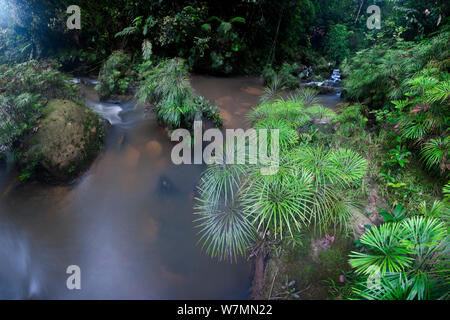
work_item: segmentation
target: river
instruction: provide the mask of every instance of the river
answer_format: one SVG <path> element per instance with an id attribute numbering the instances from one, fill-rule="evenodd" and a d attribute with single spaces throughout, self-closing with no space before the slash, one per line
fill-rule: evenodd
<path id="1" fill-rule="evenodd" d="M 204 166 L 200 165 L 173 165 L 170 159 L 172 145 L 164 130 L 157 125 L 154 115 L 141 108 L 135 108 L 133 101 L 117 105 L 100 103 L 91 83 L 82 86 L 87 105 L 111 121 L 112 126 L 107 135 L 104 148 L 89 170 L 75 183 L 65 186 L 51 186 L 36 182 L 21 183 L 13 166 L 0 167 L 0 299 L 248 299 L 251 293 L 251 264 L 243 259 L 234 264 L 215 261 L 205 254 L 197 242 L 199 238 L 193 224 L 193 211 L 194 191 Z M 263 90 L 260 79 L 249 77 L 217 78 L 206 76 L 193 76 L 191 82 L 195 91 L 220 107 L 226 128 L 246 128 L 244 114 L 256 105 Z M 68 265 L 78 265 L 81 270 L 81 290 L 68 290 L 66 285 Z M 320 98 L 325 105 L 335 105 L 340 98 L 333 95 Z"/>

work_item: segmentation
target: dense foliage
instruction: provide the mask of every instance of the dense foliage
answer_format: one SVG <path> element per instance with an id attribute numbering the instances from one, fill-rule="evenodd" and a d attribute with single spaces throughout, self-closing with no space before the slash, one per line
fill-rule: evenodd
<path id="1" fill-rule="evenodd" d="M 255 128 L 279 129 L 281 156 L 278 173 L 271 175 L 263 175 L 260 170 L 262 165 L 239 164 L 231 165 L 214 164 L 209 166 L 204 173 L 199 185 L 199 195 L 196 210 L 199 217 L 197 222 L 201 230 L 204 249 L 214 257 L 232 260 L 239 255 L 244 255 L 254 244 L 256 239 L 263 239 L 268 237 L 296 239 L 309 225 L 321 231 L 339 227 L 345 229 L 349 227 L 353 209 L 359 204 L 349 191 L 359 185 L 367 169 L 367 161 L 351 150 L 342 148 L 326 148 L 313 142 L 311 135 L 314 131 L 314 123 L 324 117 L 321 106 L 308 104 L 301 92 L 285 100 L 279 100 L 263 103 L 248 115 Z M 327 111 L 326 117 L 333 117 L 334 113 Z"/>
<path id="2" fill-rule="evenodd" d="M 330 61 L 339 63 L 353 52 L 378 39 L 391 37 L 401 29 L 407 41 L 421 38 L 434 31 L 445 22 L 448 5 L 443 1 L 430 0 L 418 2 L 410 0 L 376 1 L 383 13 L 383 31 L 378 33 L 365 27 L 369 14 L 365 12 L 368 5 L 365 1 L 347 0 L 294 0 L 273 1 L 265 0 L 255 0 L 211 1 L 206 3 L 201 1 L 154 1 L 140 2 L 125 0 L 110 0 L 105 3 L 91 0 L 63 1 L 34 1 L 1 1 L 3 15 L 0 50 L 2 59 L 10 61 L 23 61 L 29 58 L 56 57 L 67 68 L 76 68 L 85 72 L 94 69 L 116 49 L 126 49 L 135 52 L 145 46 L 158 56 L 171 57 L 177 56 L 185 58 L 191 68 L 221 73 L 251 72 L 273 64 L 280 66 L 284 61 L 296 61 L 306 65 L 320 65 L 318 58 L 324 54 Z M 68 16 L 66 10 L 69 5 L 77 5 L 82 9 L 81 30 L 68 30 L 65 23 Z"/>
<path id="3" fill-rule="evenodd" d="M 377 120 L 385 124 L 385 128 L 391 128 L 400 134 L 401 142 L 408 145 L 412 148 L 420 150 L 421 157 L 428 169 L 435 169 L 444 174 L 449 170 L 450 164 L 447 155 L 450 146 L 448 137 L 450 90 L 449 73 L 450 67 L 449 32 L 445 31 L 430 39 L 425 40 L 418 44 L 403 41 L 399 41 L 392 45 L 382 44 L 360 52 L 351 60 L 346 71 L 349 75 L 345 83 L 348 97 L 363 102 L 376 109 Z"/>
<path id="4" fill-rule="evenodd" d="M 162 62 L 155 67 L 149 66 L 144 63 L 141 67 L 141 73 L 142 79 L 136 94 L 141 102 L 149 101 L 153 104 L 156 110 L 158 118 L 162 124 L 172 129 L 182 127 L 187 128 L 191 128 L 196 116 L 198 121 L 203 116 L 212 120 L 219 127 L 222 123 L 218 108 L 211 105 L 207 100 L 202 97 L 195 97 L 188 78 L 187 67 L 183 59 L 174 58 Z"/>
<path id="5" fill-rule="evenodd" d="M 23 63 L 11 66 L 7 65 L 0 65 L 0 152 L 7 150 L 16 143 L 19 143 L 21 138 L 25 135 L 33 131 L 38 125 L 39 120 L 42 115 L 42 110 L 50 99 L 56 98 L 67 99 L 77 99 L 77 90 L 75 85 L 68 80 L 68 78 L 58 71 L 56 63 L 49 61 L 40 62 L 33 60 Z"/>
<path id="6" fill-rule="evenodd" d="M 355 285 L 354 293 L 361 298 L 379 300 L 448 299 L 449 288 L 448 257 L 449 244 L 448 239 L 448 213 L 442 203 L 434 203 L 432 207 L 422 206 L 417 214 L 411 217 L 406 217 L 403 208 L 398 205 L 391 212 L 385 211 L 381 213 L 385 216 L 386 222 L 380 226 L 372 229 L 361 237 L 360 241 L 362 245 L 361 252 L 352 252 L 350 262 L 362 279 Z"/>
<path id="7" fill-rule="evenodd" d="M 129 86 L 135 77 L 132 69 L 131 60 L 129 56 L 121 51 L 117 51 L 112 54 L 111 55 L 102 66 L 100 70 L 98 79 L 99 83 L 96 88 L 101 99 L 120 94 L 125 94 L 128 92 Z"/>

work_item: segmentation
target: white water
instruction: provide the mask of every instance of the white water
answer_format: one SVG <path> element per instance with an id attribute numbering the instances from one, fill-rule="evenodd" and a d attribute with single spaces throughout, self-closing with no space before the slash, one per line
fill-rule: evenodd
<path id="1" fill-rule="evenodd" d="M 103 118 L 107 120 L 113 125 L 122 123 L 122 119 L 120 116 L 120 114 L 123 110 L 119 105 L 110 103 L 96 102 L 88 101 L 88 100 L 85 102 L 88 107 L 96 112 Z"/>
<path id="2" fill-rule="evenodd" d="M 92 110 L 99 114 L 99 116 L 108 121 L 112 125 L 119 124 L 123 123 L 120 114 L 123 110 L 121 106 L 115 103 L 108 103 L 96 100 L 95 101 L 88 98 L 85 101 L 86 105 Z M 91 87 L 96 85 L 99 83 L 97 80 L 89 78 L 74 78 L 69 81 L 75 84 L 83 84 Z"/>
<path id="3" fill-rule="evenodd" d="M 337 86 L 341 81 L 341 77 L 340 70 L 338 69 L 334 69 L 332 74 L 330 78 L 328 80 L 322 81 L 313 81 L 302 84 L 304 86 L 308 86 L 315 85 L 319 86 L 319 87 L 324 85 L 331 86 Z"/>

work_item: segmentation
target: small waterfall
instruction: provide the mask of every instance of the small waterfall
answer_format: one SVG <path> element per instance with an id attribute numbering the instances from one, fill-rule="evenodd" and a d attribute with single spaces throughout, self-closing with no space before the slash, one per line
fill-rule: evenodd
<path id="1" fill-rule="evenodd" d="M 84 101 L 88 107 L 96 112 L 103 118 L 109 121 L 111 125 L 119 124 L 122 123 L 122 119 L 119 114 L 124 110 L 120 106 L 116 104 L 99 102 L 95 102 L 88 100 Z"/>
<path id="2" fill-rule="evenodd" d="M 341 81 L 341 77 L 340 70 L 338 69 L 334 69 L 329 79 L 328 79 L 324 81 L 313 81 L 305 83 L 304 83 L 301 85 L 306 87 L 308 86 L 315 85 L 319 87 L 324 86 L 324 85 L 334 87 L 339 85 Z"/>
<path id="3" fill-rule="evenodd" d="M 340 70 L 338 69 L 334 69 L 330 79 L 327 80 L 327 84 L 333 86 L 334 86 L 340 83 L 341 81 L 341 77 Z"/>
<path id="4" fill-rule="evenodd" d="M 77 77 L 73 78 L 69 81 L 75 84 L 78 84 L 82 83 L 88 85 L 95 85 L 99 84 L 99 81 L 94 79 L 88 78 L 75 78 Z"/>
<path id="5" fill-rule="evenodd" d="M 86 99 L 85 102 L 88 107 L 94 111 L 99 114 L 99 116 L 108 121 L 112 125 L 118 124 L 122 123 L 122 119 L 119 114 L 124 110 L 119 104 L 113 103 L 97 102 Z M 70 80 L 73 83 L 78 85 L 83 84 L 91 87 L 99 84 L 99 81 L 94 79 L 88 78 L 74 78 Z"/>

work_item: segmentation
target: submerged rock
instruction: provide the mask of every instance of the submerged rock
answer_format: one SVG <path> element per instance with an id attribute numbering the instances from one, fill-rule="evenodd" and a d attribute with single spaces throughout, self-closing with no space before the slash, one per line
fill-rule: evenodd
<path id="1" fill-rule="evenodd" d="M 66 100 L 53 99 L 49 101 L 44 111 L 44 116 L 39 125 L 37 132 L 25 140 L 20 159 L 20 166 L 26 168 L 31 165 L 37 168 L 37 178 L 43 178 L 47 181 L 67 181 L 76 177 L 79 172 L 88 167 L 101 148 L 104 129 L 102 122 L 96 113 L 87 108 L 72 101 Z"/>
<path id="2" fill-rule="evenodd" d="M 146 145 L 145 147 L 148 154 L 153 157 L 159 157 L 162 153 L 162 144 L 155 140 L 150 140 Z"/>
<path id="3" fill-rule="evenodd" d="M 160 194 L 171 194 L 176 193 L 176 188 L 171 179 L 164 175 L 161 175 L 158 182 L 157 189 Z"/>

